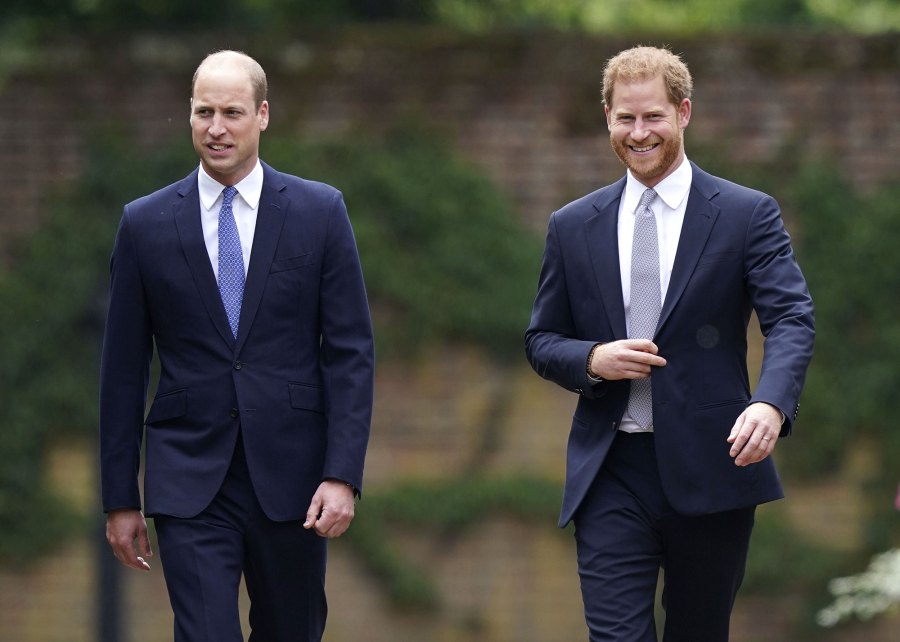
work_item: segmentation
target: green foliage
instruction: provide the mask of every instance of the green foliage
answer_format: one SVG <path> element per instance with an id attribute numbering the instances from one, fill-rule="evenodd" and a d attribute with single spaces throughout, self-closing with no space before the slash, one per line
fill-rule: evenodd
<path id="1" fill-rule="evenodd" d="M 359 137 L 351 144 L 343 142 L 303 145 L 275 137 L 266 143 L 264 155 L 271 164 L 291 173 L 314 177 L 342 188 L 356 233 L 375 321 L 380 355 L 409 357 L 430 344 L 463 342 L 478 345 L 496 357 L 508 361 L 521 357 L 521 335 L 527 323 L 541 251 L 539 240 L 516 223 L 509 204 L 482 174 L 451 153 L 428 132 L 407 128 L 395 130 L 380 140 Z"/>
<path id="2" fill-rule="evenodd" d="M 788 591 L 803 593 L 818 590 L 826 580 L 847 567 L 848 560 L 843 560 L 830 549 L 815 544 L 791 526 L 787 515 L 780 503 L 760 507 L 757 511 L 757 517 L 753 532 L 743 589 L 750 593 L 762 594 L 781 593 Z"/>
<path id="3" fill-rule="evenodd" d="M 874 461 L 867 474 L 865 494 L 875 515 L 869 533 L 873 547 L 883 548 L 895 542 L 900 530 L 892 500 L 899 476 L 896 462 L 900 461 L 900 440 L 891 409 L 895 406 L 900 377 L 900 258 L 892 232 L 900 225 L 900 186 L 892 185 L 867 194 L 858 193 L 845 183 L 833 168 L 813 165 L 799 172 L 791 198 L 793 208 L 799 213 L 802 232 L 797 250 L 816 305 L 817 343 L 805 393 L 803 422 L 813 443 L 786 443 L 792 467 L 824 473 L 835 469 L 857 445 L 874 444 Z"/>
<path id="4" fill-rule="evenodd" d="M 127 3 L 120 0 L 9 0 L 0 23 L 26 23 L 40 30 L 113 31 L 138 24 L 144 28 L 177 29 L 243 28 L 280 29 L 285 25 L 318 26 L 360 22 L 404 22 L 445 25 L 472 31 L 518 28 L 574 29 L 611 33 L 634 31 L 690 33 L 765 27 L 795 27 L 836 28 L 863 33 L 887 33 L 900 27 L 900 8 L 894 0 L 333 0 L 325 3 L 318 0 L 148 0 Z"/>
<path id="5" fill-rule="evenodd" d="M 111 145 L 111 140 L 101 136 L 82 180 L 51 199 L 41 229 L 27 241 L 13 260 L 15 271 L 0 274 L 0 324 L 7 330 L 0 335 L 0 345 L 5 356 L 0 374 L 0 453 L 0 561 L 22 562 L 57 542 L 76 517 L 50 493 L 42 477 L 42 456 L 49 442 L 78 434 L 89 434 L 96 426 L 98 353 L 103 320 L 105 270 L 119 212 L 123 203 L 135 197 L 173 166 L 164 158 L 136 158 L 131 147 Z"/>
<path id="6" fill-rule="evenodd" d="M 460 536 L 486 519 L 503 516 L 552 525 L 558 508 L 561 490 L 558 484 L 542 478 L 521 475 L 513 477 L 466 476 L 458 479 L 422 482 L 412 481 L 398 483 L 387 489 L 367 494 L 352 527 L 345 536 L 346 542 L 371 573 L 385 583 L 393 605 L 402 610 L 434 610 L 440 606 L 440 595 L 428 573 L 408 560 L 394 543 L 391 533 L 411 529 L 419 537 L 428 532 L 446 537 Z"/>
<path id="7" fill-rule="evenodd" d="M 894 0 L 564 0 L 435 0 L 437 18 L 448 24 L 475 31 L 514 27 L 549 27 L 610 33 L 631 32 L 663 32 L 684 34 L 723 31 L 737 31 L 749 28 L 776 28 L 793 27 L 818 28 L 833 27 L 864 33 L 888 32 L 900 28 L 900 8 Z"/>

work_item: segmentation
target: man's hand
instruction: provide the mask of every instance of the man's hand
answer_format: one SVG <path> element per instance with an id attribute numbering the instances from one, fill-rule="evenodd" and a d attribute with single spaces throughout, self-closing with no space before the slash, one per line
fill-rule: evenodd
<path id="1" fill-rule="evenodd" d="M 729 455 L 735 459 L 735 465 L 744 466 L 762 461 L 773 452 L 775 444 L 779 437 L 783 418 L 779 409 L 767 403 L 759 402 L 749 405 L 736 421 L 727 440 L 732 445 Z"/>
<path id="2" fill-rule="evenodd" d="M 652 341 L 643 339 L 628 339 L 602 344 L 594 350 L 590 366 L 591 373 L 606 380 L 637 379 L 649 378 L 652 367 L 661 367 L 666 365 L 666 360 L 658 355 L 658 347 Z"/>
<path id="3" fill-rule="evenodd" d="M 343 482 L 334 480 L 325 480 L 319 486 L 311 501 L 303 527 L 307 529 L 313 528 L 320 537 L 335 538 L 343 534 L 347 529 L 354 516 L 355 500 L 353 488 Z"/>
<path id="4" fill-rule="evenodd" d="M 121 509 L 110 511 L 107 516 L 106 533 L 108 541 L 117 559 L 125 566 L 143 571 L 149 571 L 150 567 L 145 558 L 152 557 L 153 553 L 150 546 L 146 522 L 141 511 L 134 509 Z"/>

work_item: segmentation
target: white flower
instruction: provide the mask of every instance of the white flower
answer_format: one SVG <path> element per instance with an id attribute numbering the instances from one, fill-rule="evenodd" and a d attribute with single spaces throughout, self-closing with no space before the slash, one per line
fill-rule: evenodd
<path id="1" fill-rule="evenodd" d="M 900 549 L 892 549 L 873 557 L 866 571 L 857 575 L 833 579 L 829 584 L 829 591 L 835 598 L 832 603 L 817 613 L 816 622 L 823 627 L 831 627 L 854 616 L 860 619 L 865 620 L 900 606 Z"/>

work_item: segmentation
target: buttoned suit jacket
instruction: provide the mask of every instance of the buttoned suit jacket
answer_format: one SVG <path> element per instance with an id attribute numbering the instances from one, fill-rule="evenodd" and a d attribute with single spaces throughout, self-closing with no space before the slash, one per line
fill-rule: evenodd
<path id="1" fill-rule="evenodd" d="M 677 512 L 687 515 L 711 513 L 759 504 L 784 496 L 772 457 L 745 467 L 736 466 L 725 441 L 736 418 L 751 402 L 764 401 L 780 409 L 786 418 L 780 434 L 789 435 L 799 408 L 799 398 L 813 349 L 814 321 L 812 301 L 775 201 L 767 195 L 708 174 L 692 163 L 692 182 L 671 276 L 653 341 L 668 364 L 651 371 L 654 431 L 660 476 L 667 499 Z M 630 386 L 628 379 L 592 383 L 586 372 L 587 357 L 593 345 L 627 338 L 619 262 L 617 225 L 619 204 L 626 182 L 625 177 L 563 207 L 550 218 L 537 294 L 525 338 L 526 354 L 537 374 L 579 394 L 568 442 L 565 486 L 559 523 L 562 527 L 572 519 L 601 466 L 626 409 Z M 765 339 L 760 378 L 751 394 L 747 365 L 747 328 L 754 309 Z"/>
<path id="2" fill-rule="evenodd" d="M 361 489 L 371 416 L 374 357 L 370 317 L 356 245 L 341 193 L 332 187 L 281 173 L 263 163 L 263 184 L 236 339 L 231 333 L 202 233 L 196 170 L 184 179 L 125 206 L 112 254 L 109 308 L 101 362 L 100 428 L 102 497 L 105 510 L 142 507 L 138 478 L 141 444 L 145 437 L 144 509 L 148 515 L 195 516 L 209 504 L 226 476 L 238 435 L 242 435 L 248 467 L 259 502 L 269 518 L 278 521 L 303 519 L 314 491 L 324 478 L 337 478 Z M 158 354 L 159 378 L 155 396 L 144 416 L 153 346 Z"/>

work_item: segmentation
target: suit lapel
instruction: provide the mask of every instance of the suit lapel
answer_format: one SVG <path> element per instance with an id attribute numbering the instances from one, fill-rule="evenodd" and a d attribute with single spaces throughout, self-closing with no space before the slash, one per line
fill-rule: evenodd
<path id="1" fill-rule="evenodd" d="M 619 204 L 626 180 L 622 179 L 601 193 L 595 201 L 594 206 L 598 213 L 585 222 L 586 239 L 595 277 L 609 324 L 615 337 L 624 339 L 627 335 L 621 281 L 618 247 L 618 231 L 617 226 Z"/>
<path id="2" fill-rule="evenodd" d="M 204 240 L 200 214 L 199 194 L 197 187 L 197 172 L 196 170 L 179 185 L 178 193 L 181 198 L 175 203 L 173 213 L 176 226 L 183 250 L 204 306 L 221 336 L 232 347 L 234 342 Z"/>
<path id="3" fill-rule="evenodd" d="M 276 171 L 263 163 L 264 173 L 263 189 L 261 193 L 247 277 L 245 284 L 237 340 L 236 353 L 240 351 L 246 340 L 259 306 L 290 201 L 283 193 L 286 186 Z"/>
<path id="4" fill-rule="evenodd" d="M 692 182 L 671 276 L 665 299 L 663 303 L 657 328 L 657 335 L 668 319 L 685 289 L 696 266 L 720 211 L 710 200 L 719 192 L 711 177 L 692 163 Z"/>

